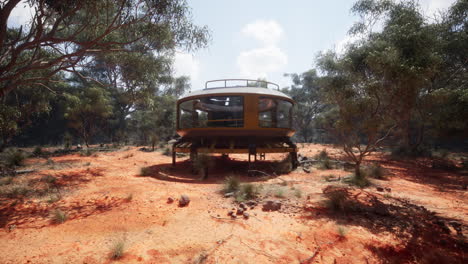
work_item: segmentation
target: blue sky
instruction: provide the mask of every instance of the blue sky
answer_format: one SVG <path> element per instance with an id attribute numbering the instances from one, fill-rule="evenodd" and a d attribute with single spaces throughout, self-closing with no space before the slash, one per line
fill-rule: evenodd
<path id="1" fill-rule="evenodd" d="M 342 50 L 347 42 L 353 40 L 346 34 L 349 29 L 358 19 L 349 12 L 355 0 L 292 0 L 288 1 L 270 0 L 186 0 L 192 9 L 194 23 L 200 25 L 207 25 L 212 33 L 212 40 L 207 48 L 189 54 L 183 50 L 177 50 L 175 58 L 174 71 L 176 76 L 185 75 L 191 76 L 192 90 L 202 89 L 206 80 L 229 78 L 265 78 L 269 81 L 277 83 L 282 87 L 289 86 L 289 78 L 283 77 L 283 73 L 301 73 L 313 67 L 314 60 L 318 53 L 328 49 Z M 9 26 L 16 26 L 27 23 L 31 19 L 33 12 L 30 6 L 23 0 L 13 11 L 8 21 Z M 440 9 L 444 9 L 450 6 L 456 0 L 420 0 L 421 6 L 427 17 L 431 17 Z"/>
<path id="2" fill-rule="evenodd" d="M 192 82 L 192 90 L 203 89 L 205 81 L 214 79 L 231 78 L 266 78 L 270 81 L 278 83 L 283 87 L 289 85 L 289 78 L 282 77 L 284 73 L 301 73 L 313 67 L 314 59 L 319 52 L 329 49 L 341 50 L 350 39 L 347 33 L 348 29 L 359 19 L 350 13 L 350 9 L 355 1 L 347 0 L 293 0 L 289 1 L 263 0 L 239 0 L 235 1 L 221 0 L 188 0 L 192 10 L 194 22 L 199 25 L 207 25 L 212 33 L 212 40 L 208 48 L 189 54 L 180 50 L 176 53 L 175 68 L 176 75 L 190 75 Z M 455 0 L 420 0 L 421 5 L 426 15 L 431 16 L 439 9 L 444 9 L 451 5 Z"/>

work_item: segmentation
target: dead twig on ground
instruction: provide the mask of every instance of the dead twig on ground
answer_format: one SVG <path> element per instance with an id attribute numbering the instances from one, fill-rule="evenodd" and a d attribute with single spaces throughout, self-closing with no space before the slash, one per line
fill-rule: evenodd
<path id="1" fill-rule="evenodd" d="M 306 264 L 311 263 L 318 254 L 321 248 L 320 247 L 319 245 L 318 247 L 314 253 L 309 257 L 301 261 L 300 260 L 300 264 Z"/>
<path id="2" fill-rule="evenodd" d="M 254 248 L 249 245 L 245 243 L 241 240 L 239 240 L 241 244 L 242 244 L 246 246 L 250 249 L 254 251 L 259 254 L 263 255 L 269 258 L 274 261 L 274 260 L 278 259 L 277 258 L 267 253 L 262 250 L 260 250 L 256 248 Z"/>

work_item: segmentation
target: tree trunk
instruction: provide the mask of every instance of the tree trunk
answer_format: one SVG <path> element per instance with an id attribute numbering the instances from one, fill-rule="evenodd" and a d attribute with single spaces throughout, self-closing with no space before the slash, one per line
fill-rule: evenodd
<path id="1" fill-rule="evenodd" d="M 356 162 L 355 165 L 355 176 L 356 178 L 360 178 L 361 177 L 361 173 L 360 166 L 361 162 L 359 161 L 360 162 Z"/>

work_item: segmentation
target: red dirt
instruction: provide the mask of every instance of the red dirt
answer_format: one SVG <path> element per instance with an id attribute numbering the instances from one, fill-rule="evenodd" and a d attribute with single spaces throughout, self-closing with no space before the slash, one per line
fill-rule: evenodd
<path id="1" fill-rule="evenodd" d="M 300 169 L 288 174 L 269 177 L 247 177 L 245 157 L 236 154 L 231 161 L 217 160 L 217 167 L 211 171 L 208 179 L 200 181 L 199 176 L 191 174 L 185 158 L 179 158 L 176 169 L 170 169 L 171 158 L 156 152 L 143 152 L 131 146 L 126 150 L 100 153 L 96 156 L 84 157 L 75 154 L 52 158 L 58 167 L 44 166 L 45 159 L 29 159 L 26 167 L 39 168 L 36 172 L 19 177 L 16 181 L 36 182 L 46 175 L 54 176 L 62 197 L 59 201 L 47 203 L 48 196 L 17 199 L 0 198 L 0 263 L 110 263 L 111 249 L 116 242 L 124 241 L 124 255 L 116 263 L 192 263 L 205 254 L 205 263 L 467 263 L 466 231 L 468 210 L 466 191 L 462 187 L 466 182 L 466 173 L 429 169 L 427 159 L 393 161 L 380 154 L 370 159 L 379 162 L 389 171 L 387 180 L 373 180 L 373 186 L 363 189 L 351 188 L 348 193 L 351 206 L 359 209 L 342 212 L 334 212 L 324 206 L 323 188 L 330 185 L 347 185 L 324 181 L 323 177 L 331 174 L 342 177 L 351 173 L 341 170 L 313 170 L 309 174 Z M 220 192 L 224 178 L 234 172 L 244 181 L 264 186 L 262 193 L 272 196 L 279 187 L 285 192 L 285 198 L 269 198 L 283 201 L 283 208 L 277 212 L 263 212 L 260 205 L 249 211 L 250 219 L 229 219 L 226 213 L 236 206 L 233 198 L 224 198 Z M 325 145 L 306 145 L 301 148 L 302 155 L 313 156 L 325 147 L 335 157 L 340 157 L 339 151 Z M 53 223 L 50 218 L 55 209 L 67 212 L 68 220 L 61 224 Z M 177 198 L 183 194 L 189 195 L 191 202 L 187 207 L 177 207 Z M 140 168 L 148 166 L 151 170 L 150 176 L 139 176 Z M 271 162 L 262 162 L 259 167 L 271 174 Z M 375 186 L 390 187 L 392 192 L 378 192 Z M 457 231 L 450 223 L 461 223 L 461 230 Z M 175 203 L 167 204 L 168 196 L 176 199 Z M 296 189 L 301 190 L 302 197 L 295 197 Z M 339 235 L 339 227 L 343 228 L 344 236 Z"/>

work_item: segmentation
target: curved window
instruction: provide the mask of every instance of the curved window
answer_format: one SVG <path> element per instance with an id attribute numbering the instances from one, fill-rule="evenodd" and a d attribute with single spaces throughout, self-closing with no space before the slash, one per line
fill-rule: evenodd
<path id="1" fill-rule="evenodd" d="M 192 128 L 215 127 L 244 127 L 243 108 L 243 96 L 213 96 L 211 97 L 206 97 L 185 101 L 179 104 L 179 129 Z"/>
<path id="2" fill-rule="evenodd" d="M 266 97 L 260 97 L 258 105 L 259 117 L 259 126 L 266 128 L 292 128 L 292 109 L 293 105 L 291 102 L 284 100 Z"/>

